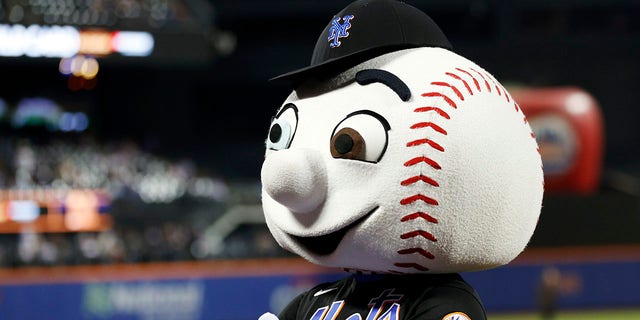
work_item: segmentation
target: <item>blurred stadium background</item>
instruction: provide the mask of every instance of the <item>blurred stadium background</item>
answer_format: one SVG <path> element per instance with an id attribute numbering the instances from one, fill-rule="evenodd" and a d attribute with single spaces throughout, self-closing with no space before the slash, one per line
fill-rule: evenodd
<path id="1" fill-rule="evenodd" d="M 338 271 L 313 266 L 279 249 L 262 221 L 259 176 L 265 137 L 271 116 L 290 89 L 266 82 L 269 78 L 307 64 L 317 37 L 329 17 L 346 5 L 347 1 L 167 0 L 0 0 L 0 318 L 8 319 L 255 319 L 265 311 L 277 312 L 292 296 L 317 282 L 344 275 Z M 640 319 L 640 189 L 640 130 L 637 124 L 640 76 L 640 3 L 631 0 L 599 1 L 474 0 L 424 1 L 406 1 L 428 12 L 447 34 L 457 52 L 477 62 L 511 87 L 534 127 L 544 157 L 547 192 L 539 225 L 528 249 L 512 265 L 489 271 L 463 275 L 478 289 L 494 319 L 541 319 L 541 309 L 556 313 L 556 319 Z"/>

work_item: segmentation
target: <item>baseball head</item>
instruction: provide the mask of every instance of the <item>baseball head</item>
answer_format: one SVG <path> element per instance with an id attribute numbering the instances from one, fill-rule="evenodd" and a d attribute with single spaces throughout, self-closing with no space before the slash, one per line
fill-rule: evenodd
<path id="1" fill-rule="evenodd" d="M 425 47 L 392 52 L 359 64 L 327 82 L 310 88 L 300 87 L 289 96 L 275 116 L 268 135 L 266 156 L 262 167 L 263 205 L 267 223 L 273 235 L 281 246 L 317 264 L 350 269 L 397 273 L 445 273 L 487 269 L 508 263 L 524 249 L 534 231 L 541 208 L 543 189 L 542 163 L 533 134 L 521 109 L 501 84 L 490 74 L 474 63 L 446 49 Z"/>

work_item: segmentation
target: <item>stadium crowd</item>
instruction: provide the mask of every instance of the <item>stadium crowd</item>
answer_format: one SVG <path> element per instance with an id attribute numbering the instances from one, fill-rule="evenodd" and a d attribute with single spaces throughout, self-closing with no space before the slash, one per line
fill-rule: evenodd
<path id="1" fill-rule="evenodd" d="M 260 257 L 286 255 L 274 242 L 264 224 L 249 223 L 241 224 L 223 240 L 224 244 L 207 250 L 208 230 L 225 211 L 237 204 L 257 204 L 259 200 L 258 188 L 233 186 L 218 178 L 212 177 L 190 160 L 171 161 L 143 151 L 133 143 L 103 145 L 93 142 L 73 143 L 59 141 L 36 145 L 28 140 L 8 140 L 0 142 L 0 187 L 4 190 L 46 190 L 103 189 L 111 200 L 106 212 L 114 218 L 113 226 L 107 230 L 92 232 L 63 232 L 51 233 L 33 232 L 27 223 L 18 233 L 0 234 L 0 266 L 63 265 L 106 263 L 134 263 L 141 262 Z"/>

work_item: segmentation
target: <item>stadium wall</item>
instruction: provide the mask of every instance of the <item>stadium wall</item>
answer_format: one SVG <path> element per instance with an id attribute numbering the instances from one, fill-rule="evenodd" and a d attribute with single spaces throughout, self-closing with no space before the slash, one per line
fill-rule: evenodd
<path id="1" fill-rule="evenodd" d="M 276 312 L 299 293 L 322 281 L 329 281 L 345 276 L 344 272 L 317 267 L 299 259 L 292 259 L 159 263 L 135 265 L 113 265 L 0 269 L 0 319 L 224 319 L 256 319 L 265 311 Z M 538 294 L 543 273 L 554 268 L 561 276 L 557 283 L 558 307 L 565 309 L 584 309 L 640 307 L 640 294 L 636 291 L 640 284 L 640 246 L 617 246 L 552 249 L 531 249 L 508 266 L 481 272 L 462 274 L 479 292 L 489 312 L 518 311 L 529 311 L 537 309 Z"/>

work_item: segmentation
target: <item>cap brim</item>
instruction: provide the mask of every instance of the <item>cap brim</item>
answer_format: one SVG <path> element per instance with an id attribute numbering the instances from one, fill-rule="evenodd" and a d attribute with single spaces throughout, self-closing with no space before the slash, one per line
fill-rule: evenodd
<path id="1" fill-rule="evenodd" d="M 370 59 L 383 54 L 399 50 L 420 47 L 419 45 L 405 44 L 400 45 L 391 45 L 365 49 L 346 55 L 340 57 L 327 60 L 321 63 L 292 71 L 269 79 L 269 81 L 276 82 L 286 82 L 295 87 L 309 79 L 321 79 L 333 76 Z"/>

